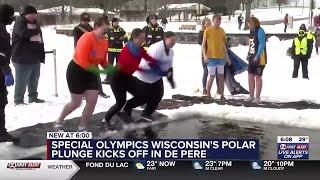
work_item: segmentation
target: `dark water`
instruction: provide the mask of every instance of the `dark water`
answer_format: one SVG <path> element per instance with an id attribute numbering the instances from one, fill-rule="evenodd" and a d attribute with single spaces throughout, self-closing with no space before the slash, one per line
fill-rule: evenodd
<path id="1" fill-rule="evenodd" d="M 309 158 L 313 160 L 320 160 L 320 132 L 316 130 L 307 129 L 292 127 L 281 125 L 272 125 L 240 121 L 225 120 L 214 118 L 205 117 L 202 118 L 174 121 L 173 122 L 156 125 L 146 129 L 122 134 L 119 138 L 143 138 L 150 139 L 154 138 L 167 139 L 211 139 L 215 138 L 228 139 L 234 138 L 243 139 L 259 139 L 260 145 L 261 159 L 277 159 L 277 152 L 276 148 L 277 142 L 277 136 L 309 136 L 310 140 L 310 148 L 309 150 L 310 154 Z"/>

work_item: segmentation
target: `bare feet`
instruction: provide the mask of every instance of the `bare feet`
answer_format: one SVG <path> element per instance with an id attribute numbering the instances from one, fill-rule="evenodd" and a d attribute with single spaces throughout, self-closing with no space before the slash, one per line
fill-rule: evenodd
<path id="1" fill-rule="evenodd" d="M 207 90 L 205 89 L 203 89 L 203 95 L 206 96 L 207 96 Z"/>

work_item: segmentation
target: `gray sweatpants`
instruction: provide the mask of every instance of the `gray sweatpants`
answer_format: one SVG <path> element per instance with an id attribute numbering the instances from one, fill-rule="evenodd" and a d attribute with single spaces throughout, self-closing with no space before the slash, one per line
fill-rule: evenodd
<path id="1" fill-rule="evenodd" d="M 40 63 L 34 64 L 23 64 L 13 63 L 15 70 L 15 87 L 14 102 L 17 103 L 23 103 L 24 101 L 24 96 L 26 89 L 28 86 L 29 100 L 36 100 L 38 97 L 38 93 L 37 91 L 39 78 L 40 76 L 40 67 L 41 67 Z"/>

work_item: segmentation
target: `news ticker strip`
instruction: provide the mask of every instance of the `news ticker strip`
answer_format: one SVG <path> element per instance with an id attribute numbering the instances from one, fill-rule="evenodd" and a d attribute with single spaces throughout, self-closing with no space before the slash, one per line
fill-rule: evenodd
<path id="1" fill-rule="evenodd" d="M 91 139 L 65 139 L 65 137 L 59 136 L 63 139 L 53 139 L 48 138 L 47 143 L 47 159 L 56 160 L 103 160 L 107 159 L 118 160 L 147 160 L 151 159 L 156 160 L 161 160 L 165 159 L 176 160 L 205 159 L 240 159 L 244 160 L 259 159 L 259 141 L 254 139 L 212 139 L 208 140 L 202 139 L 170 139 L 148 140 L 136 140 L 114 139 L 105 140 Z M 70 136 L 81 136 L 78 134 Z"/>
<path id="2" fill-rule="evenodd" d="M 289 160 L 270 160 L 248 161 L 243 161 L 221 160 L 205 160 L 183 161 L 162 160 L 158 161 L 152 160 L 146 161 L 101 161 L 99 162 L 95 161 L 91 161 L 83 162 L 82 167 L 89 168 L 115 169 L 127 168 L 139 171 L 154 171 L 166 169 L 171 168 L 171 169 L 180 168 L 184 168 L 184 170 L 192 170 L 200 172 L 203 171 L 230 171 L 242 169 L 248 171 L 257 171 L 255 172 L 264 171 L 282 171 L 291 170 L 296 166 L 294 165 L 300 162 Z"/>
<path id="3" fill-rule="evenodd" d="M 41 179 L 41 180 L 45 179 L 49 180 L 54 179 L 66 180 L 72 177 L 87 177 L 91 175 L 95 177 L 105 177 L 119 175 L 147 174 L 166 175 L 188 175 L 192 176 L 201 174 L 206 175 L 226 175 L 235 174 L 239 177 L 254 175 L 292 175 L 296 176 L 307 177 L 310 175 L 319 175 L 320 167 L 320 161 L 309 161 L 301 160 L 297 161 L 289 160 L 272 160 L 250 161 L 213 160 L 193 161 L 120 161 L 59 161 L 45 160 L 41 161 L 23 160 L 8 160 L 4 161 L 0 161 L 0 170 L 1 178 L 6 179 L 23 179 L 24 176 L 34 180 Z"/>
<path id="4" fill-rule="evenodd" d="M 124 159 L 128 160 L 139 159 L 208 159 L 240 159 L 244 160 L 253 159 L 259 159 L 259 142 L 256 140 L 250 140 L 246 139 L 240 140 L 235 139 L 229 140 L 216 139 L 208 140 L 192 139 L 188 140 L 184 139 L 160 140 L 155 141 L 139 140 L 132 141 L 130 140 L 102 140 L 92 139 L 92 133 L 88 132 L 47 132 L 48 146 L 47 159 L 63 160 L 88 160 L 95 159 L 99 160 L 108 159 Z M 278 159 L 309 159 L 309 145 L 310 141 L 309 136 L 277 136 L 277 153 Z M 186 147 L 188 143 L 193 144 Z M 219 154 L 219 157 L 214 155 Z"/>

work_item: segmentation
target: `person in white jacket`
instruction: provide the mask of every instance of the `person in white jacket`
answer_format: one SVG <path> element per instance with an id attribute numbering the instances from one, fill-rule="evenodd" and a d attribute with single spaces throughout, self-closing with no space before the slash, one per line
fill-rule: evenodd
<path id="1" fill-rule="evenodd" d="M 164 33 L 164 37 L 163 41 L 158 42 L 150 46 L 148 50 L 148 54 L 158 61 L 155 66 L 150 64 L 145 60 L 143 58 L 139 66 L 139 70 L 134 73 L 136 83 L 135 84 L 141 94 L 136 94 L 132 99 L 128 100 L 124 109 L 124 113 L 130 120 L 132 109 L 142 105 L 147 104 L 141 115 L 143 120 L 149 121 L 153 121 L 152 113 L 157 109 L 157 107 L 161 101 L 164 93 L 164 89 L 162 77 L 166 76 L 172 88 L 175 88 L 175 84 L 173 78 L 173 59 L 174 53 L 172 48 L 173 48 L 176 42 L 176 38 L 174 33 L 170 31 Z"/>

